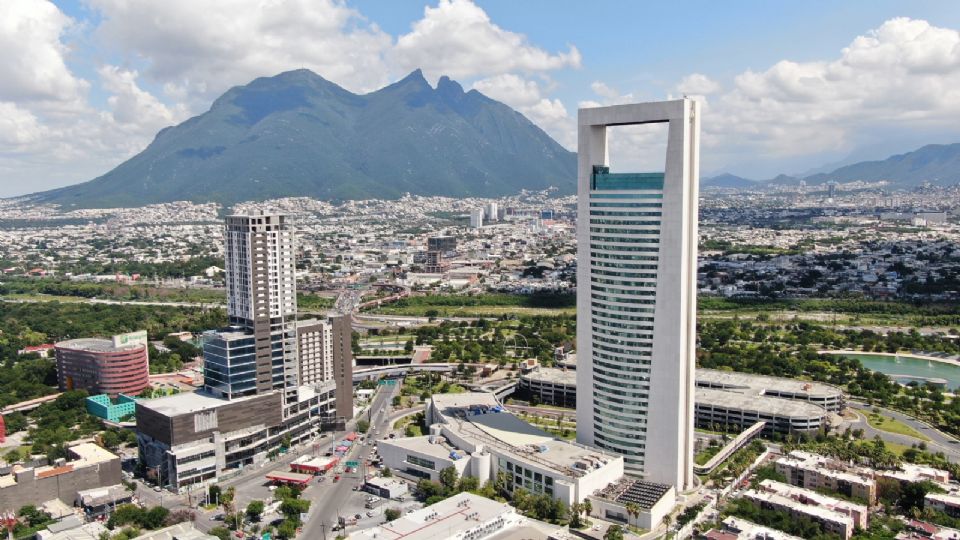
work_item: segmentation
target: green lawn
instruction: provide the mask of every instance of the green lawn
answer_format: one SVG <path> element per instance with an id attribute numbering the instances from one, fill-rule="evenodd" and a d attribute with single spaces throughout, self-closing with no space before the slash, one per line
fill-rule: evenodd
<path id="1" fill-rule="evenodd" d="M 866 415 L 869 425 L 873 428 L 891 433 L 903 435 L 926 441 L 931 440 L 921 433 L 904 423 L 892 417 L 881 414 L 870 413 Z"/>

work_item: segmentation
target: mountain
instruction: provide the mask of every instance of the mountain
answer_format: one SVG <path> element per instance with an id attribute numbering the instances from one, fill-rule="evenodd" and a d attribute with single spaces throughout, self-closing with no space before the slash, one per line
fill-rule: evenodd
<path id="1" fill-rule="evenodd" d="M 713 177 L 701 179 L 701 188 L 711 188 L 748 189 L 761 186 L 758 182 L 731 174 L 725 173 Z"/>
<path id="2" fill-rule="evenodd" d="M 85 183 L 31 195 L 34 201 L 74 207 L 129 207 L 180 200 L 227 203 L 292 196 L 308 196 L 323 199 L 399 198 L 406 192 L 419 195 L 470 196 L 497 196 L 556 186 L 565 194 L 576 190 L 576 157 L 521 114 L 475 90 L 467 92 L 456 82 L 442 76 L 436 88 L 430 86 L 419 69 L 396 83 L 362 96 L 348 91 L 304 68 L 256 80 L 244 86 L 234 87 L 217 99 L 206 113 L 160 131 L 146 149 L 100 177 Z"/>
<path id="3" fill-rule="evenodd" d="M 812 175 L 805 178 L 808 184 L 818 184 L 830 181 L 845 182 L 859 180 L 871 181 L 888 180 L 895 186 L 907 188 L 918 186 L 924 182 L 929 182 L 936 185 L 951 185 L 960 183 L 960 143 L 946 145 L 938 144 L 926 145 L 914 151 L 892 156 L 884 160 L 866 161 L 841 167 L 829 173 Z"/>

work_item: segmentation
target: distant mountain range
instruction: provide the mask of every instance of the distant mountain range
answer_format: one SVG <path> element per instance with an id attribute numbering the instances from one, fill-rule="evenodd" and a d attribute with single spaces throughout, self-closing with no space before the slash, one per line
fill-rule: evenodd
<path id="1" fill-rule="evenodd" d="M 308 70 L 297 70 L 255 80 L 247 85 L 233 88 L 217 99 L 206 113 L 160 131 L 145 150 L 100 177 L 84 183 L 32 195 L 33 201 L 60 204 L 67 208 L 102 207 L 129 207 L 180 200 L 227 203 L 304 195 L 322 199 L 398 198 L 404 194 L 492 197 L 556 186 L 562 194 L 576 191 L 576 157 L 521 114 L 475 90 L 467 92 L 456 82 L 444 76 L 433 89 L 418 69 L 398 82 L 366 95 L 354 94 Z"/>
<path id="2" fill-rule="evenodd" d="M 802 179 L 809 185 L 823 184 L 830 181 L 847 182 L 860 180 L 867 181 L 889 181 L 893 187 L 904 188 L 916 187 L 925 182 L 943 186 L 960 184 L 960 143 L 944 145 L 934 144 L 924 146 L 914 151 L 892 156 L 884 160 L 865 161 L 840 167 L 828 173 L 818 173 L 803 177 L 780 175 L 773 179 L 756 181 L 729 174 L 723 174 L 701 180 L 701 187 L 748 189 L 781 185 L 798 184 Z"/>

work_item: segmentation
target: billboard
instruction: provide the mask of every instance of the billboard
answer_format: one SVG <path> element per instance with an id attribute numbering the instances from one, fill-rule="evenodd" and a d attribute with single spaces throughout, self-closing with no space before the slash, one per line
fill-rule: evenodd
<path id="1" fill-rule="evenodd" d="M 148 341 L 148 337 L 146 329 L 145 330 L 137 331 L 113 336 L 113 344 L 116 348 L 137 345 L 147 345 Z"/>

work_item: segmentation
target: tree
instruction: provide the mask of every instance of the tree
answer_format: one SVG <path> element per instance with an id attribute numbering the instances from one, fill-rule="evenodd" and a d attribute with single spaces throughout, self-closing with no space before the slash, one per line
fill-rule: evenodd
<path id="1" fill-rule="evenodd" d="M 395 520 L 401 516 L 400 509 L 390 508 L 384 511 L 385 520 L 389 522 Z"/>
<path id="2" fill-rule="evenodd" d="M 357 421 L 357 430 L 361 433 L 366 433 L 370 427 L 370 422 L 365 419 L 361 419 Z"/>
<path id="3" fill-rule="evenodd" d="M 405 343 L 404 350 L 406 354 L 409 354 L 413 352 L 414 346 L 414 342 L 411 340 L 407 340 Z"/>
<path id="4" fill-rule="evenodd" d="M 222 495 L 222 489 L 217 485 L 215 484 L 208 487 L 208 504 L 219 504 L 219 501 Z"/>
<path id="5" fill-rule="evenodd" d="M 297 524 L 289 519 L 285 519 L 277 528 L 277 537 L 284 539 L 291 539 L 296 536 L 297 528 Z"/>
<path id="6" fill-rule="evenodd" d="M 37 508 L 33 505 L 25 505 L 19 509 L 18 516 L 24 519 L 31 528 L 40 526 L 53 520 L 50 514 Z"/>
<path id="7" fill-rule="evenodd" d="M 593 510 L 591 501 L 588 499 L 583 499 L 585 500 L 581 503 L 582 505 L 583 511 L 586 516 L 590 516 L 592 514 L 592 510 Z"/>
<path id="8" fill-rule="evenodd" d="M 440 471 L 439 476 L 440 483 L 444 490 L 448 494 L 454 492 L 459 475 L 457 471 L 454 467 L 450 466 L 445 468 Z"/>
<path id="9" fill-rule="evenodd" d="M 388 467 L 384 467 L 381 472 L 381 476 L 385 478 L 389 478 L 393 476 L 391 469 Z"/>
<path id="10" fill-rule="evenodd" d="M 603 540 L 623 540 L 624 538 L 623 530 L 620 525 L 614 524 L 609 527 L 603 536 Z"/>
<path id="11" fill-rule="evenodd" d="M 208 532 L 209 535 L 215 536 L 221 540 L 231 540 L 231 532 L 227 528 L 220 526 L 211 528 Z"/>
<path id="12" fill-rule="evenodd" d="M 164 524 L 170 512 L 167 508 L 160 506 L 156 506 L 141 514 L 141 518 L 138 523 L 144 528 L 152 530 L 161 528 Z"/>
<path id="13" fill-rule="evenodd" d="M 264 502 L 260 500 L 254 500 L 249 503 L 246 508 L 246 515 L 249 520 L 250 521 L 255 523 L 260 521 L 263 512 L 265 507 Z"/>

